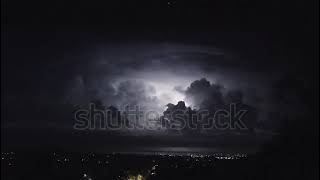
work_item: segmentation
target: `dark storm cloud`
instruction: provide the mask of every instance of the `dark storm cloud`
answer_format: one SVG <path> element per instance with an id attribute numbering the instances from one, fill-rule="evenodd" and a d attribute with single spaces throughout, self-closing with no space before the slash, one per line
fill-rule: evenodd
<path id="1" fill-rule="evenodd" d="M 208 108 L 206 107 L 202 107 L 207 103 L 221 104 L 223 103 L 223 99 L 222 88 L 220 85 L 212 84 L 207 80 L 203 78 L 203 79 L 192 82 L 185 92 L 187 101 L 191 101 L 194 106 L 198 108 Z"/>
<path id="2" fill-rule="evenodd" d="M 234 103 L 245 103 L 244 99 L 245 99 L 244 95 L 245 96 L 243 91 L 238 89 L 227 89 L 223 87 L 223 85 L 212 83 L 204 78 L 195 81 L 190 84 L 190 85 L 184 92 L 186 96 L 186 101 L 188 102 L 189 101 L 195 108 L 200 109 L 210 109 L 210 107 L 223 108 L 225 104 L 226 105 Z"/>
<path id="3" fill-rule="evenodd" d="M 37 55 L 39 47 L 30 47 L 27 52 L 30 56 L 22 57 L 9 50 L 6 56 L 8 59 L 31 59 L 36 66 L 23 62 L 24 68 L 18 66 L 20 61 L 15 64 L 11 61 L 10 66 L 19 68 L 19 75 L 9 72 L 12 79 L 6 88 L 8 97 L 19 96 L 23 98 L 11 98 L 7 105 L 21 104 L 21 109 L 27 104 L 33 103 L 35 107 L 42 107 L 53 106 L 62 107 L 61 103 L 70 106 L 78 104 L 84 105 L 94 100 L 101 100 L 106 106 L 113 105 L 136 104 L 138 103 L 161 112 L 167 103 L 175 103 L 179 100 L 184 100 L 194 103 L 189 105 L 198 105 L 203 99 L 209 99 L 213 102 L 219 102 L 224 100 L 222 96 L 226 91 L 237 90 L 241 91 L 243 101 L 260 109 L 272 107 L 276 101 L 270 102 L 266 99 L 266 94 L 270 94 L 274 80 L 280 79 L 287 70 L 281 69 L 282 65 L 271 69 L 268 61 L 258 59 L 253 62 L 228 51 L 210 46 L 188 44 L 144 42 L 126 43 L 120 41 L 109 43 L 95 43 L 91 42 L 87 45 L 80 45 L 66 52 L 57 46 L 43 47 L 44 51 Z M 55 54 L 54 58 L 50 58 L 44 66 L 39 59 L 46 58 L 45 54 Z M 21 95 L 22 89 L 17 84 L 26 85 Z M 204 76 L 210 83 L 200 80 Z M 18 45 L 11 45 L 7 48 L 14 48 Z M 270 114 L 266 112 L 260 114 Z M 28 40 L 32 39 L 24 37 Z M 67 42 L 64 46 L 68 46 Z"/>
<path id="4" fill-rule="evenodd" d="M 223 50 L 208 46 L 167 43 L 117 43 L 113 44 L 98 44 L 92 52 L 84 51 L 86 60 L 82 57 L 80 63 L 73 67 L 74 76 L 65 87 L 65 96 L 64 101 L 71 104 L 86 104 L 93 100 L 99 100 L 107 106 L 111 105 L 115 105 L 119 107 L 128 104 L 138 104 L 161 113 L 164 109 L 164 106 L 169 103 L 176 103 L 181 100 L 186 100 L 189 105 L 195 106 L 199 105 L 193 100 L 197 99 L 199 102 L 208 97 L 218 103 L 222 100 L 219 88 L 244 88 L 248 86 L 244 83 L 240 83 L 250 81 L 251 85 L 258 82 L 246 78 L 244 66 L 237 69 L 230 65 L 238 60 L 231 53 L 225 52 Z M 198 80 L 204 76 L 213 83 L 207 90 L 197 92 L 198 94 L 191 95 L 191 91 L 198 91 L 198 89 L 187 88 L 193 81 Z M 242 82 L 236 80 L 242 78 Z M 214 85 L 218 83 L 222 85 Z"/>
<path id="5" fill-rule="evenodd" d="M 280 77 L 280 79 L 274 82 L 267 90 L 265 94 L 255 95 L 251 93 L 257 93 L 257 92 L 244 89 L 226 89 L 223 85 L 212 83 L 204 78 L 193 82 L 184 90 L 176 86 L 177 90 L 185 93 L 186 102 L 188 102 L 198 109 L 216 109 L 223 108 L 227 105 L 232 103 L 243 104 L 242 107 L 247 109 L 249 114 L 254 114 L 253 118 L 256 123 L 256 128 L 261 129 L 277 130 L 296 120 L 300 120 L 308 118 L 311 114 L 312 104 L 310 104 L 312 96 L 308 94 L 310 91 L 303 80 L 290 77 Z"/>
<path id="6" fill-rule="evenodd" d="M 89 100 L 93 96 L 105 100 L 109 100 L 109 104 L 116 99 L 109 99 L 108 94 L 117 94 L 115 85 L 122 81 L 142 79 L 141 86 L 146 85 L 144 81 L 153 82 L 162 81 L 169 84 L 176 80 L 177 76 L 180 78 L 185 78 L 189 82 L 198 78 L 203 72 L 202 67 L 210 55 L 222 59 L 223 53 L 215 48 L 196 46 L 179 45 L 173 44 L 138 43 L 136 44 L 101 45 L 98 50 L 92 53 L 93 55 L 82 65 L 75 66 L 75 72 L 79 72 L 74 77 L 71 84 L 78 86 L 78 88 L 70 87 L 71 91 L 74 89 L 86 93 L 84 94 Z M 191 52 L 204 53 L 205 57 L 201 55 L 191 54 L 187 54 Z M 73 96 L 72 91 L 69 95 L 67 91 L 67 97 Z M 172 89 L 177 86 L 173 84 Z M 138 91 L 139 91 L 139 88 L 133 88 Z M 132 87 L 126 87 L 130 89 Z"/>

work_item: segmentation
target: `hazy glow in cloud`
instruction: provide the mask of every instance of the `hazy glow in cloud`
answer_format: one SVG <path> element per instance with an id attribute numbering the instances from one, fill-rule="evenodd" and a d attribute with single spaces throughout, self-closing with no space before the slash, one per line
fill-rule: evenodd
<path id="1" fill-rule="evenodd" d="M 168 103 L 176 104 L 180 101 L 185 101 L 187 106 L 193 106 L 191 102 L 186 101 L 184 92 L 189 85 L 194 81 L 202 78 L 206 78 L 211 82 L 216 82 L 219 77 L 215 69 L 205 65 L 207 61 L 223 61 L 223 51 L 211 47 L 176 44 L 141 44 L 132 44 L 106 45 L 101 47 L 92 57 L 93 61 L 87 63 L 90 64 L 79 70 L 82 80 L 82 86 L 77 86 L 70 89 L 83 89 L 84 97 L 88 101 L 95 99 L 101 100 L 106 106 L 113 105 L 122 106 L 126 104 L 138 104 L 146 108 L 162 112 L 165 110 Z M 78 93 L 70 92 L 67 97 L 77 96 L 69 99 L 80 99 Z M 211 70 L 204 70 L 207 68 Z"/>
<path id="2" fill-rule="evenodd" d="M 115 83 L 115 87 L 116 87 L 122 82 L 128 81 L 133 82 L 138 82 L 142 83 L 147 87 L 152 87 L 153 92 L 146 92 L 146 95 L 151 98 L 156 98 L 156 101 L 151 102 L 157 104 L 150 104 L 151 107 L 155 107 L 159 109 L 153 109 L 161 112 L 165 110 L 168 103 L 171 103 L 176 104 L 180 101 L 184 101 L 185 100 L 185 96 L 183 92 L 180 92 L 174 89 L 176 88 L 174 87 L 178 86 L 184 89 L 188 86 L 189 81 L 179 81 L 179 78 L 176 79 L 171 77 L 170 79 L 160 79 L 156 76 L 150 77 L 152 76 L 145 76 L 149 78 L 140 78 L 136 76 L 132 75 L 131 74 L 132 79 L 127 77 L 121 78 Z"/>
<path id="3" fill-rule="evenodd" d="M 175 90 L 174 91 L 174 87 L 172 84 L 168 84 L 164 82 L 152 82 L 150 83 L 154 88 L 155 86 L 156 92 L 156 96 L 157 96 L 159 100 L 162 105 L 165 105 L 169 103 L 177 104 L 180 101 L 184 101 L 185 97 L 182 93 Z"/>
<path id="4" fill-rule="evenodd" d="M 175 87 L 179 87 L 179 89 L 184 90 L 194 81 L 203 77 L 208 77 L 202 73 L 180 74 L 178 68 L 176 73 L 165 70 L 141 71 L 135 71 L 137 72 L 132 71 L 128 74 L 118 79 L 117 82 L 130 81 L 136 81 L 143 82 L 145 85 L 153 87 L 155 91 L 153 95 L 157 98 L 157 101 L 159 108 L 160 106 L 163 111 L 168 103 L 176 104 L 180 101 L 185 101 L 185 96 L 184 92 L 178 91 Z M 187 106 L 192 105 L 187 102 L 186 103 Z"/>

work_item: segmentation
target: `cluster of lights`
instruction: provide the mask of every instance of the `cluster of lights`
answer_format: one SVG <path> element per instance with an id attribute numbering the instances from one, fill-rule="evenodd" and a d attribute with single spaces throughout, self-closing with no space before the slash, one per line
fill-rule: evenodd
<path id="1" fill-rule="evenodd" d="M 110 162 L 109 158 L 110 160 L 111 155 L 106 155 L 105 158 L 101 159 L 97 158 L 95 154 L 93 153 L 88 153 L 90 154 L 85 154 L 81 155 L 80 159 L 81 163 L 88 163 L 94 161 L 99 165 L 105 164 L 109 164 Z M 53 153 L 53 160 L 58 163 L 66 163 L 71 162 L 71 158 L 67 155 L 65 154 Z"/>
<path id="2" fill-rule="evenodd" d="M 84 173 L 83 176 L 84 179 L 87 180 L 93 180 L 88 174 Z"/>
<path id="3" fill-rule="evenodd" d="M 15 162 L 14 164 L 15 160 L 15 153 L 13 152 L 2 152 L 1 155 L 1 160 L 3 163 L 8 165 L 9 167 L 14 166 Z"/>
<path id="4" fill-rule="evenodd" d="M 189 157 L 193 159 L 213 158 L 220 159 L 230 159 L 234 160 L 235 159 L 242 159 L 247 158 L 247 154 L 239 153 L 232 154 L 226 153 L 220 153 L 206 154 L 208 155 L 202 154 L 198 154 L 194 153 L 190 154 L 177 154 L 179 155 L 171 154 L 166 154 L 160 153 L 156 155 L 159 155 L 165 157 Z"/>
<path id="5" fill-rule="evenodd" d="M 167 168 L 174 169 L 187 168 L 191 169 L 196 167 L 200 167 L 209 168 L 215 166 L 216 160 L 230 160 L 243 159 L 247 158 L 247 154 L 237 153 L 232 154 L 226 153 L 202 154 L 193 153 L 185 154 L 172 154 L 156 153 L 152 155 L 142 155 L 146 157 L 148 156 L 151 157 L 152 166 L 146 168 L 142 171 L 138 172 L 132 172 L 127 169 L 122 170 L 122 175 L 117 176 L 119 180 L 143 180 L 153 176 L 158 176 L 162 170 Z M 72 158 L 74 156 L 64 153 L 52 153 L 53 158 L 53 162 L 56 162 L 57 168 L 63 168 L 61 165 L 69 163 L 76 163 L 81 162 L 84 166 L 83 167 L 89 167 L 95 164 L 101 167 L 112 167 L 113 163 L 118 161 L 118 156 L 116 156 L 121 154 L 114 153 L 103 155 L 97 155 L 93 153 L 81 154 L 80 157 Z M 15 153 L 11 152 L 2 152 L 2 161 L 6 163 L 10 166 L 13 166 L 15 157 Z M 81 173 L 82 179 L 87 180 L 93 180 L 93 177 L 87 173 L 83 173 Z M 89 170 L 85 168 L 84 171 L 85 172 Z M 156 159 L 153 158 L 154 157 L 155 155 Z"/>
<path id="6" fill-rule="evenodd" d="M 70 158 L 65 154 L 63 154 L 53 153 L 54 160 L 58 163 L 66 163 L 70 162 Z"/>

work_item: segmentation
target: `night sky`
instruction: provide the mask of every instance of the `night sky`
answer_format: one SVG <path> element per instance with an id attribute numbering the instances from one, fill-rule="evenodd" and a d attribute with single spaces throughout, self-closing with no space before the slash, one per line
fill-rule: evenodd
<path id="1" fill-rule="evenodd" d="M 219 1 L 213 0 L 181 1 L 152 0 L 120 1 L 39 1 L 1 0 L 1 6 L 1 119 L 2 141 L 4 148 L 12 146 L 38 146 L 42 144 L 57 145 L 63 147 L 73 141 L 81 150 L 83 143 L 96 148 L 106 143 L 120 144 L 116 141 L 128 142 L 140 134 L 142 139 L 133 139 L 138 144 L 144 145 L 155 141 L 151 138 L 143 136 L 143 132 L 132 132 L 124 137 L 111 138 L 94 131 L 76 138 L 70 135 L 74 132 L 72 115 L 74 106 L 85 105 L 92 101 L 100 101 L 106 106 L 120 106 L 126 104 L 138 104 L 143 106 L 145 110 L 154 110 L 162 114 L 168 103 L 176 104 L 180 101 L 185 101 L 186 105 L 196 108 L 200 106 L 203 98 L 216 103 L 218 96 L 207 96 L 214 91 L 223 95 L 222 100 L 227 101 L 226 93 L 239 92 L 243 102 L 255 108 L 258 112 L 256 128 L 270 136 L 276 132 L 290 136 L 300 134 L 303 139 L 317 139 L 318 123 L 318 1 L 302 0 L 235 1 L 229 0 Z M 189 143 L 191 147 L 210 143 L 214 146 L 216 142 L 194 137 L 185 137 L 181 135 L 177 141 Z M 167 137 L 160 134 L 155 136 L 159 142 L 170 145 L 174 142 L 166 142 Z M 231 140 L 230 145 L 240 146 Z"/>

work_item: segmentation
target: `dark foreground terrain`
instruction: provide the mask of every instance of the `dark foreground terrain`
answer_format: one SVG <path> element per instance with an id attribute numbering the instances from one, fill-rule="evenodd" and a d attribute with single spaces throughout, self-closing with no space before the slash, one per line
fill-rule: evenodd
<path id="1" fill-rule="evenodd" d="M 39 179 L 43 180 L 76 179 L 96 180 L 109 179 L 113 180 L 120 179 L 140 180 L 149 179 L 157 179 L 162 180 L 175 179 L 238 179 L 311 179 L 315 178 L 313 173 L 315 171 L 302 162 L 289 154 L 283 158 L 275 155 L 269 154 L 249 155 L 241 153 L 235 153 L 231 154 L 225 153 L 216 153 L 208 155 L 201 154 L 157 153 L 122 154 L 114 153 L 105 154 L 89 153 L 77 153 L 55 152 L 46 153 L 20 152 L 2 152 L 1 157 L 1 179 Z"/>

